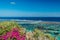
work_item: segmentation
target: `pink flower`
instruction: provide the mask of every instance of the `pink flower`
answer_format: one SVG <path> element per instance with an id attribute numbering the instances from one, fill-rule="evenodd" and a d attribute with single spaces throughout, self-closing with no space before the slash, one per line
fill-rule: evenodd
<path id="1" fill-rule="evenodd" d="M 6 34 L 2 36 L 3 39 L 6 40 L 9 38 L 13 38 L 11 39 L 16 38 L 18 40 L 25 40 L 26 38 L 26 36 L 25 35 L 21 36 L 20 36 L 19 32 L 15 27 L 11 32 L 7 32 Z M 0 37 L 0 38 L 1 38 L 2 37 Z"/>

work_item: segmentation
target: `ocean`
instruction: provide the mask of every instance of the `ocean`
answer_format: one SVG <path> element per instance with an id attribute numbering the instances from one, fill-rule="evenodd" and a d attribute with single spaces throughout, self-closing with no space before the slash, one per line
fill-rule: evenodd
<path id="1" fill-rule="evenodd" d="M 0 17 L 0 19 L 7 19 L 8 20 L 12 19 L 16 20 L 14 19 L 23 20 L 31 20 L 40 21 L 38 20 L 43 21 L 51 21 L 56 22 L 60 22 L 60 17 Z"/>

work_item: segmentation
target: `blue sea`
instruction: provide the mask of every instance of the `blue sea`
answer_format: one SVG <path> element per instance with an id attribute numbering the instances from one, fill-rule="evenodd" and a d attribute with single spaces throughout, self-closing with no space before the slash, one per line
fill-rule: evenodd
<path id="1" fill-rule="evenodd" d="M 0 17 L 0 19 L 9 19 L 7 20 L 11 19 L 15 19 L 24 20 L 36 20 L 47 21 L 59 22 L 60 22 L 60 17 Z"/>

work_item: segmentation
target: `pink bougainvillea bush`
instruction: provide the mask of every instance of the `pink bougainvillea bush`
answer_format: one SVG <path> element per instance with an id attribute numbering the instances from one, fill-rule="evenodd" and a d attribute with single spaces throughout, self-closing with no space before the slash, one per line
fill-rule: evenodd
<path id="1" fill-rule="evenodd" d="M 23 28 L 16 23 L 14 22 L 1 22 L 0 25 L 0 40 L 25 40 L 26 38 L 25 32 L 24 28 Z M 23 33 L 22 31 L 23 29 Z M 22 33 L 22 34 L 21 35 L 21 33 Z"/>

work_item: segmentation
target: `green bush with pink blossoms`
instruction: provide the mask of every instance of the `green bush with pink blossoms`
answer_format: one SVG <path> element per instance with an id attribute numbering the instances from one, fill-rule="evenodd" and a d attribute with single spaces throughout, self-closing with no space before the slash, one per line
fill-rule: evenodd
<path id="1" fill-rule="evenodd" d="M 0 25 L 0 40 L 12 40 L 10 39 L 15 40 L 13 39 L 20 40 L 25 40 L 26 38 L 26 36 L 24 32 L 25 31 L 24 28 L 23 28 L 15 22 L 1 22 Z M 22 28 L 24 31 L 22 32 Z M 21 36 L 21 32 L 23 33 Z"/>

